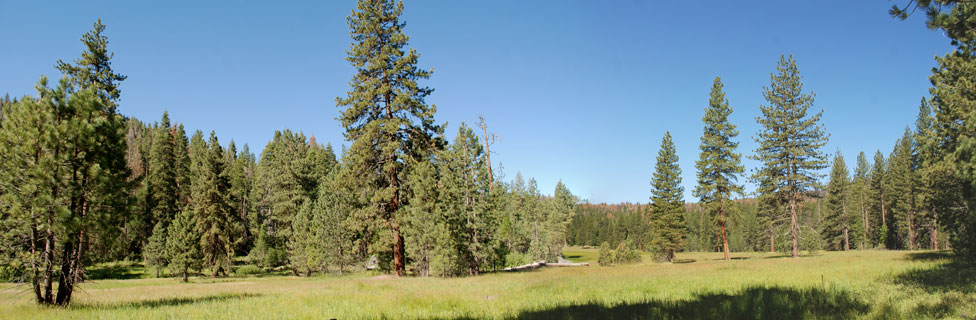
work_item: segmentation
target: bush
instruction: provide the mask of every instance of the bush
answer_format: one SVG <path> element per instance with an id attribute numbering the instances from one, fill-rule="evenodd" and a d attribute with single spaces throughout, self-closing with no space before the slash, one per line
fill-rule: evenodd
<path id="1" fill-rule="evenodd" d="M 245 266 L 238 267 L 235 272 L 235 274 L 244 276 L 249 275 L 255 275 L 262 274 L 264 273 L 263 269 L 255 265 L 243 265 Z"/>
<path id="2" fill-rule="evenodd" d="M 600 247 L 598 261 L 599 265 L 604 266 L 611 266 L 615 259 L 615 254 L 614 250 L 611 250 L 610 247 L 609 242 L 603 242 Z"/>
<path id="3" fill-rule="evenodd" d="M 615 251 L 615 257 L 614 262 L 618 264 L 622 264 L 637 263 L 642 261 L 642 256 L 641 252 L 633 248 L 630 241 L 625 241 L 620 243 Z"/>
<path id="4" fill-rule="evenodd" d="M 523 265 L 531 263 L 531 259 L 528 255 L 513 251 L 509 253 L 505 256 L 505 267 L 511 267 Z"/>
<path id="5" fill-rule="evenodd" d="M 628 264 L 641 262 L 643 257 L 641 252 L 633 247 L 631 241 L 624 241 L 619 244 L 616 250 L 610 249 L 610 245 L 608 242 L 604 242 L 600 247 L 598 261 L 601 266 L 610 266 L 614 264 Z"/>

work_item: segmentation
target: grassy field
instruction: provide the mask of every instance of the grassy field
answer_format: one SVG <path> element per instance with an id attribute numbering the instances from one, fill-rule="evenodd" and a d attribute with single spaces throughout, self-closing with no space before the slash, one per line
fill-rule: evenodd
<path id="1" fill-rule="evenodd" d="M 93 319 L 132 318 L 149 319 L 332 318 L 428 318 L 451 319 L 482 318 L 566 319 L 613 318 L 816 318 L 825 319 L 870 318 L 949 318 L 972 319 L 976 314 L 976 269 L 950 263 L 945 253 L 936 252 L 859 251 L 855 252 L 826 252 L 794 259 L 768 254 L 734 254 L 735 261 L 720 261 L 721 253 L 680 253 L 676 264 L 646 263 L 633 265 L 554 268 L 518 273 L 499 273 L 467 278 L 396 278 L 359 275 L 303 278 L 282 276 L 215 279 L 197 277 L 187 284 L 171 279 L 155 279 L 97 280 L 84 283 L 69 308 L 49 308 L 34 306 L 26 286 L 0 284 L 0 318 L 27 319 Z M 567 248 L 565 255 L 574 261 L 596 261 L 596 249 Z"/>

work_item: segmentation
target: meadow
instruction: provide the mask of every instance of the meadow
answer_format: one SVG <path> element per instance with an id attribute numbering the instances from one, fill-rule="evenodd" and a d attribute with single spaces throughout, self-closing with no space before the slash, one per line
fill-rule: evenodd
<path id="1" fill-rule="evenodd" d="M 513 273 L 496 273 L 464 278 L 400 278 L 364 273 L 341 276 L 298 277 L 278 275 L 220 278 L 198 277 L 185 284 L 171 278 L 145 278 L 145 269 L 129 268 L 113 274 L 117 279 L 84 282 L 69 308 L 35 306 L 26 285 L 0 284 L 0 318 L 25 319 L 105 319 L 128 318 L 153 319 L 237 319 L 246 318 L 279 319 L 431 318 L 440 319 L 499 318 L 543 319 L 636 318 L 717 318 L 748 319 L 946 318 L 971 319 L 976 313 L 976 269 L 952 263 L 946 252 L 864 251 L 811 253 L 795 259 L 768 253 L 735 253 L 733 261 L 722 261 L 720 253 L 678 253 L 676 263 L 645 262 L 631 265 L 598 266 L 596 249 L 566 248 L 564 255 L 574 261 L 592 261 L 591 266 L 552 268 Z"/>

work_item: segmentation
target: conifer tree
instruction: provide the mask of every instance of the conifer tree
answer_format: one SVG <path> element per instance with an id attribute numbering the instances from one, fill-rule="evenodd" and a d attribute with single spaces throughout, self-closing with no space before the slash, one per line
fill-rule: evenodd
<path id="1" fill-rule="evenodd" d="M 754 174 L 755 180 L 769 179 L 767 186 L 775 186 L 772 191 L 783 194 L 790 214 L 790 235 L 792 239 L 792 257 L 799 257 L 799 223 L 798 219 L 805 192 L 814 188 L 820 175 L 817 171 L 826 167 L 826 156 L 820 149 L 826 144 L 828 137 L 820 123 L 822 111 L 811 115 L 807 113 L 814 101 L 814 95 L 803 93 L 802 79 L 791 54 L 788 58 L 782 55 L 777 67 L 777 74 L 770 74 L 771 82 L 770 87 L 764 87 L 763 94 L 769 105 L 760 105 L 762 116 L 756 120 L 763 127 L 755 138 L 759 146 L 753 159 L 763 162 L 763 167 Z"/>
<path id="2" fill-rule="evenodd" d="M 160 271 L 166 264 L 167 252 L 166 243 L 167 239 L 166 228 L 163 222 L 157 222 L 145 248 L 143 254 L 146 267 L 155 269 L 156 277 L 160 277 Z"/>
<path id="3" fill-rule="evenodd" d="M 191 149 L 192 199 L 197 231 L 200 236 L 200 250 L 203 260 L 203 266 L 211 268 L 213 277 L 230 272 L 230 259 L 233 255 L 232 225 L 233 217 L 227 196 L 229 182 L 224 174 L 223 151 L 214 132 L 211 132 L 208 142 L 202 142 L 202 133 L 198 131 L 193 138 Z"/>
<path id="4" fill-rule="evenodd" d="M 407 178 L 408 188 L 409 206 L 404 217 L 404 231 L 407 253 L 412 259 L 414 272 L 420 276 L 428 276 L 439 273 L 443 274 L 439 261 L 442 255 L 444 239 L 448 239 L 445 219 L 440 195 L 441 189 L 441 179 L 437 167 L 437 159 L 433 158 L 426 161 L 419 161 L 412 166 Z"/>
<path id="5" fill-rule="evenodd" d="M 916 205 L 916 173 L 914 141 L 912 131 L 906 127 L 904 135 L 896 144 L 889 162 L 889 174 L 891 178 L 891 198 L 892 202 L 890 208 L 896 231 L 894 241 L 888 241 L 893 245 L 889 248 L 906 248 L 910 250 L 915 250 L 916 236 L 918 232 L 917 228 Z"/>
<path id="6" fill-rule="evenodd" d="M 188 209 L 179 213 L 167 230 L 168 235 L 166 245 L 168 256 L 169 267 L 172 272 L 181 277 L 183 282 L 187 282 L 190 270 L 201 268 L 200 245 L 200 235 L 198 231 L 195 215 L 193 211 Z"/>
<path id="7" fill-rule="evenodd" d="M 849 193 L 850 183 L 848 170 L 842 154 L 838 150 L 834 157 L 825 199 L 825 229 L 827 243 L 834 246 L 832 248 L 836 250 L 841 248 L 845 251 L 850 250 L 850 242 L 852 230 L 858 221 L 857 216 L 848 211 Z"/>
<path id="8" fill-rule="evenodd" d="M 256 209 L 256 217 L 250 222 L 259 228 L 258 234 L 263 234 L 267 249 L 272 256 L 287 252 L 287 244 L 292 232 L 292 220 L 307 200 L 314 199 L 319 177 L 313 174 L 310 156 L 310 144 L 304 134 L 286 130 L 277 132 L 261 153 L 261 161 L 257 164 L 255 174 L 255 184 L 252 191 Z M 288 261 L 270 261 L 274 264 L 283 264 Z"/>
<path id="9" fill-rule="evenodd" d="M 671 262 L 674 258 L 675 252 L 683 247 L 683 239 L 685 235 L 683 188 L 681 184 L 681 170 L 678 164 L 678 157 L 670 133 L 666 132 L 657 156 L 654 173 L 651 182 L 651 222 L 655 234 L 653 244 L 654 248 L 666 261 Z"/>
<path id="10" fill-rule="evenodd" d="M 889 237 L 888 214 L 888 210 L 886 200 L 890 197 L 887 167 L 887 162 L 882 153 L 878 149 L 874 157 L 873 164 L 870 175 L 870 182 L 869 195 L 871 199 L 871 209 L 875 218 L 873 223 L 873 227 L 876 231 L 873 240 L 875 245 L 881 245 L 886 246 Z"/>
<path id="11" fill-rule="evenodd" d="M 179 124 L 175 129 L 174 134 L 174 169 L 176 180 L 176 188 L 178 204 L 177 205 L 178 212 L 185 210 L 188 206 L 190 202 L 191 192 L 190 190 L 191 184 L 189 148 L 189 140 L 183 125 Z"/>
<path id="12" fill-rule="evenodd" d="M 440 194 L 453 248 L 462 260 L 462 270 L 456 270 L 471 275 L 478 275 L 490 259 L 494 252 L 495 236 L 494 231 L 498 223 L 492 205 L 490 189 L 490 179 L 486 169 L 484 148 L 471 128 L 462 122 L 454 141 L 440 156 L 442 163 L 441 190 Z"/>
<path id="13" fill-rule="evenodd" d="M 567 245 L 566 236 L 568 226 L 575 211 L 578 200 L 561 180 L 559 180 L 554 190 L 553 196 L 550 200 L 552 213 L 549 214 L 551 233 L 549 237 L 550 249 L 550 254 L 554 259 L 562 254 L 561 249 Z"/>
<path id="14" fill-rule="evenodd" d="M 917 146 L 917 176 L 918 180 L 917 191 L 917 207 L 919 211 L 920 228 L 926 228 L 929 238 L 929 248 L 933 250 L 939 249 L 939 226 L 937 213 L 941 211 L 937 208 L 944 206 L 946 197 L 954 193 L 944 186 L 946 182 L 952 182 L 952 178 L 948 177 L 945 171 L 938 166 L 940 160 L 939 143 L 935 129 L 935 121 L 930 104 L 923 98 L 921 102 L 914 135 Z"/>
<path id="15" fill-rule="evenodd" d="M 939 141 L 936 159 L 929 167 L 927 174 L 938 177 L 939 203 L 936 209 L 939 224 L 944 225 L 951 234 L 953 250 L 964 260 L 976 261 L 976 216 L 973 206 L 967 204 L 976 201 L 976 162 L 972 155 L 976 153 L 976 121 L 972 121 L 976 116 L 976 84 L 972 79 L 976 78 L 976 12 L 976 6 L 959 0 L 935 0 L 931 1 L 909 1 L 905 7 L 893 6 L 890 12 L 894 17 L 905 19 L 917 9 L 926 12 L 928 28 L 943 29 L 956 50 L 936 59 L 938 65 L 929 78 L 932 84 L 930 91 L 932 107 L 934 111 L 935 141 Z"/>
<path id="16" fill-rule="evenodd" d="M 872 223 L 870 205 L 870 166 L 863 151 L 858 154 L 857 161 L 857 165 L 854 171 L 853 181 L 851 187 L 851 196 L 853 199 L 852 205 L 856 204 L 856 208 L 859 214 L 861 225 L 861 244 L 858 248 L 866 248 L 873 243 L 872 228 Z"/>
<path id="17" fill-rule="evenodd" d="M 312 228 L 316 230 L 316 241 L 315 245 L 320 255 L 322 268 L 334 267 L 341 275 L 345 267 L 352 264 L 356 258 L 354 244 L 355 231 L 349 225 L 349 213 L 351 209 L 352 198 L 350 189 L 339 178 L 341 169 L 337 164 L 328 175 L 324 177 L 312 209 L 315 217 Z"/>
<path id="18" fill-rule="evenodd" d="M 403 181 L 404 166 L 412 160 L 423 159 L 441 144 L 434 138 L 442 132 L 441 126 L 434 124 L 435 107 L 424 102 L 433 89 L 420 86 L 417 81 L 427 79 L 432 71 L 416 67 L 419 55 L 414 49 L 408 49 L 408 38 L 403 32 L 404 24 L 400 19 L 403 9 L 403 3 L 390 0 L 359 0 L 356 9 L 347 19 L 352 40 L 347 59 L 356 70 L 346 98 L 337 98 L 337 105 L 344 108 L 339 119 L 345 130 L 345 139 L 351 142 L 349 164 L 357 179 L 359 193 L 369 195 L 361 199 L 362 205 L 358 214 L 366 218 L 382 221 L 389 229 L 393 254 L 394 272 L 399 276 L 404 275 L 406 259 L 401 227 L 403 214 L 400 209 L 405 199 Z"/>
<path id="19" fill-rule="evenodd" d="M 56 89 L 48 89 L 45 77 L 37 84 L 38 96 L 24 99 L 19 104 L 8 106 L 4 126 L 0 132 L 0 155 L 4 164 L 0 170 L 0 189 L 4 190 L 0 206 L 34 232 L 24 236 L 32 245 L 14 253 L 26 259 L 35 300 L 40 304 L 69 305 L 75 284 L 83 280 L 84 264 L 89 261 L 89 249 L 93 239 L 114 239 L 128 203 L 127 179 L 129 174 L 125 159 L 126 148 L 125 141 L 126 128 L 124 119 L 100 99 L 94 89 L 78 90 L 72 86 L 69 78 L 63 78 Z M 58 283 L 56 297 L 53 291 L 55 275 Z"/>
<path id="20" fill-rule="evenodd" d="M 147 184 L 150 195 L 150 203 L 152 215 L 152 223 L 163 223 L 164 227 L 173 219 L 178 211 L 177 187 L 175 147 L 175 142 L 171 130 L 171 125 L 168 113 L 164 111 L 162 119 L 155 129 L 150 154 Z"/>
<path id="21" fill-rule="evenodd" d="M 716 76 L 711 89 L 709 103 L 705 110 L 705 115 L 702 119 L 705 124 L 704 131 L 701 139 L 699 159 L 696 164 L 698 184 L 693 192 L 709 215 L 715 219 L 719 225 L 724 259 L 729 260 L 729 249 L 726 231 L 726 219 L 728 214 L 734 207 L 731 198 L 733 194 L 741 194 L 742 186 L 737 183 L 738 176 L 744 171 L 744 167 L 740 164 L 741 155 L 735 151 L 739 143 L 734 140 L 738 133 L 736 126 L 730 123 L 728 118 L 733 110 L 726 99 L 721 79 Z"/>
<path id="22" fill-rule="evenodd" d="M 109 113 L 116 113 L 117 104 L 120 98 L 119 84 L 128 77 L 115 72 L 111 66 L 111 60 L 115 55 L 107 49 L 109 39 L 103 34 L 106 26 L 102 24 L 101 19 L 97 19 L 89 33 L 84 34 L 81 40 L 86 47 L 79 59 L 75 60 L 73 64 L 59 60 L 55 67 L 69 78 L 74 85 L 82 89 L 92 89 L 105 105 Z"/>
<path id="23" fill-rule="evenodd" d="M 306 276 L 310 276 L 313 271 L 318 268 L 321 263 L 321 258 L 317 251 L 317 234 L 319 231 L 316 225 L 318 218 L 313 210 L 313 200 L 303 201 L 302 206 L 292 220 L 292 232 L 287 243 L 290 264 L 292 269 L 296 272 L 302 271 Z"/>

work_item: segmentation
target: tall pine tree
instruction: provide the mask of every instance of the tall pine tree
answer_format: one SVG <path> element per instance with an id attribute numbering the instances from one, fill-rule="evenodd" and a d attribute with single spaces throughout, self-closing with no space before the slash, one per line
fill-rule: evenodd
<path id="1" fill-rule="evenodd" d="M 851 195 L 852 203 L 856 208 L 862 225 L 861 230 L 860 244 L 859 248 L 868 248 L 872 243 L 872 227 L 870 213 L 871 211 L 869 206 L 871 202 L 869 197 L 870 193 L 870 166 L 863 150 L 858 155 L 851 188 Z"/>
<path id="2" fill-rule="evenodd" d="M 769 105 L 760 105 L 762 116 L 756 119 L 762 128 L 755 138 L 759 146 L 753 159 L 763 162 L 763 167 L 754 174 L 756 180 L 769 180 L 768 186 L 773 188 L 767 192 L 781 193 L 785 196 L 790 218 L 790 234 L 792 242 L 792 257 L 798 257 L 800 230 L 798 217 L 805 193 L 816 187 L 819 176 L 818 171 L 826 167 L 826 156 L 820 149 L 826 144 L 828 137 L 820 123 L 822 111 L 811 115 L 808 110 L 813 104 L 815 95 L 803 93 L 802 77 L 791 54 L 788 58 L 782 55 L 777 67 L 777 74 L 770 74 L 771 86 L 763 88 L 763 95 Z"/>
<path id="3" fill-rule="evenodd" d="M 202 133 L 197 130 L 191 142 L 191 149 L 192 199 L 197 231 L 200 236 L 200 250 L 203 260 L 203 266 L 211 268 L 213 277 L 230 272 L 230 260 L 233 255 L 233 238 L 232 230 L 233 212 L 228 200 L 229 181 L 223 173 L 225 166 L 222 157 L 224 152 L 217 139 L 215 133 L 211 132 L 208 142 L 202 142 Z"/>
<path id="4" fill-rule="evenodd" d="M 431 71 L 416 67 L 420 55 L 413 49 L 408 49 L 408 38 L 403 32 L 405 23 L 400 20 L 404 4 L 390 0 L 360 0 L 347 21 L 353 41 L 348 51 L 347 59 L 356 70 L 345 98 L 337 98 L 337 105 L 344 108 L 339 119 L 345 130 L 345 138 L 352 143 L 349 152 L 350 167 L 356 176 L 358 193 L 363 194 L 360 215 L 367 219 L 382 221 L 388 228 L 393 254 L 394 272 L 399 276 L 404 275 L 406 259 L 401 227 L 403 214 L 400 210 L 406 200 L 403 183 L 404 166 L 412 160 L 423 159 L 439 145 L 435 136 L 442 132 L 442 128 L 434 123 L 435 106 L 426 104 L 425 99 L 433 90 L 419 85 L 418 81 L 429 78 Z"/>
<path id="5" fill-rule="evenodd" d="M 655 233 L 653 244 L 654 249 L 668 262 L 673 261 L 676 251 L 683 247 L 683 239 L 685 235 L 683 188 L 681 184 L 681 170 L 678 164 L 678 158 L 670 133 L 666 132 L 657 156 L 654 173 L 651 180 L 652 194 L 650 198 L 651 222 Z"/>
<path id="6" fill-rule="evenodd" d="M 825 226 L 825 234 L 828 245 L 832 245 L 834 250 L 841 249 L 846 251 L 850 250 L 850 242 L 852 229 L 858 221 L 857 216 L 848 211 L 849 193 L 850 183 L 848 170 L 842 154 L 838 150 L 834 157 L 825 200 L 824 217 L 826 221 Z"/>
<path id="7" fill-rule="evenodd" d="M 741 155 L 735 151 L 739 143 L 733 140 L 739 133 L 735 125 L 731 124 L 728 118 L 733 111 L 725 96 L 721 79 L 716 77 L 711 88 L 709 104 L 702 119 L 705 124 L 704 130 L 701 140 L 699 158 L 696 162 L 697 175 L 698 183 L 694 190 L 694 195 L 700 199 L 700 203 L 707 214 L 715 219 L 719 225 L 724 259 L 729 260 L 729 247 L 726 232 L 726 221 L 728 213 L 734 208 L 734 204 L 731 200 L 733 194 L 741 194 L 742 186 L 737 183 L 738 177 L 745 169 L 740 163 Z"/>

